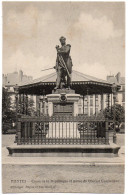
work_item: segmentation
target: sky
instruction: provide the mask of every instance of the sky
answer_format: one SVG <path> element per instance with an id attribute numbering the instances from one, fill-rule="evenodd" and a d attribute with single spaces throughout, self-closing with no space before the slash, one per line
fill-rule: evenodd
<path id="1" fill-rule="evenodd" d="M 56 56 L 56 51 L 55 46 L 60 44 L 59 39 L 61 36 L 65 36 L 67 43 L 71 45 L 71 55 L 73 63 L 73 69 L 78 71 L 98 78 L 105 79 L 107 75 L 115 75 L 119 72 L 121 72 L 121 76 L 125 76 L 125 6 L 123 2 L 50 2 L 3 2 L 3 73 L 5 74 L 22 69 L 25 74 L 33 76 L 33 78 L 37 78 L 53 72 L 56 70 L 51 70 L 42 72 L 41 70 L 55 66 Z"/>

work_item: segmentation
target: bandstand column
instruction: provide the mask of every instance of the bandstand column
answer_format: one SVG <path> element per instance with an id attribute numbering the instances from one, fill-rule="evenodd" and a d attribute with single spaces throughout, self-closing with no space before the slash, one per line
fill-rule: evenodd
<path id="1" fill-rule="evenodd" d="M 105 132 L 106 144 L 109 144 L 109 131 L 108 120 L 106 120 L 105 125 Z"/>
<path id="2" fill-rule="evenodd" d="M 97 100 L 96 95 L 95 93 L 95 117 L 97 113 L 96 112 L 96 98 Z"/>
<path id="3" fill-rule="evenodd" d="M 113 100 L 113 94 L 111 92 L 111 113 L 113 116 L 112 112 Z"/>
<path id="4" fill-rule="evenodd" d="M 47 114 L 45 112 L 45 96 L 43 96 L 42 109 L 43 107 L 43 115 Z"/>
<path id="5" fill-rule="evenodd" d="M 84 102 L 85 96 L 83 94 L 83 115 L 84 113 Z"/>
<path id="6" fill-rule="evenodd" d="M 43 97 L 41 100 L 40 98 L 40 105 L 41 115 L 43 115 L 44 111 L 43 101 Z"/>
<path id="7" fill-rule="evenodd" d="M 89 116 L 89 99 L 88 96 L 89 98 L 88 93 L 88 88 L 87 90 L 87 116 Z"/>
<path id="8" fill-rule="evenodd" d="M 43 89 L 42 93 L 43 93 L 42 106 L 42 112 L 44 116 L 46 114 L 45 109 L 45 89 Z"/>
<path id="9" fill-rule="evenodd" d="M 25 114 L 25 95 L 23 93 L 23 114 Z"/>
<path id="10" fill-rule="evenodd" d="M 39 117 L 41 113 L 40 107 L 41 103 L 39 98 L 39 109 L 38 107 L 39 113 Z"/>
<path id="11" fill-rule="evenodd" d="M 104 97 L 102 93 L 101 95 L 101 111 L 103 111 L 104 107 Z"/>
<path id="12" fill-rule="evenodd" d="M 25 104 L 26 106 L 25 105 L 26 112 L 25 112 L 27 116 L 28 114 L 28 95 L 26 94 Z"/>
<path id="13" fill-rule="evenodd" d="M 18 115 L 18 91 L 19 93 L 17 85 L 14 89 L 15 93 L 15 97 L 16 105 L 16 126 L 17 128 Z"/>
<path id="14" fill-rule="evenodd" d="M 21 94 L 19 94 L 19 104 L 18 102 L 19 113 L 22 114 L 21 101 Z"/>
<path id="15" fill-rule="evenodd" d="M 19 120 L 18 122 L 18 112 L 19 114 L 18 107 L 18 103 L 19 105 L 18 99 L 18 95 L 19 91 L 18 86 L 15 86 L 14 89 L 15 94 L 16 106 L 16 141 L 19 145 L 20 144 L 21 134 L 21 124 Z"/>
<path id="16" fill-rule="evenodd" d="M 110 94 L 107 94 L 107 105 L 109 111 L 110 103 Z"/>
<path id="17" fill-rule="evenodd" d="M 25 131 L 25 140 L 27 137 L 27 122 L 23 123 L 26 125 L 24 127 Z"/>

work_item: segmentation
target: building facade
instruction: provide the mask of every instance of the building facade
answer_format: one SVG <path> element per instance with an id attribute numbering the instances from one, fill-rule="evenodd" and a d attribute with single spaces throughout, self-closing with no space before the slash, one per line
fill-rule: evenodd
<path id="1" fill-rule="evenodd" d="M 113 76 L 109 75 L 111 76 L 107 76 L 107 81 L 109 81 L 109 82 L 117 84 L 121 86 L 121 89 L 118 91 L 117 96 L 117 104 L 119 104 L 124 107 L 125 107 L 125 77 L 121 77 L 121 73 L 119 72 L 115 75 L 117 76 L 111 75 Z"/>
<path id="2" fill-rule="evenodd" d="M 16 86 L 14 85 L 19 85 L 19 83 L 23 83 L 25 82 L 32 81 L 33 79 L 33 77 L 31 76 L 24 75 L 22 70 L 21 70 L 18 72 L 16 71 L 12 73 L 5 74 L 1 75 L 3 76 L 3 87 L 7 87 L 8 89 L 12 90 L 12 87 Z"/>
<path id="3" fill-rule="evenodd" d="M 79 111 L 79 114 L 85 114 L 90 116 L 96 114 L 108 106 L 112 106 L 113 104 L 113 95 L 111 94 L 104 94 L 102 95 L 97 95 L 85 96 L 84 99 L 84 103 L 83 102 L 83 97 L 80 98 L 78 107 Z M 121 106 L 125 107 L 125 77 L 121 77 L 121 75 L 119 71 L 116 75 L 116 76 L 113 75 L 107 76 L 107 81 L 113 84 L 114 83 L 121 86 L 120 90 L 117 93 L 116 103 L 121 105 Z M 84 109 L 83 107 L 83 103 L 84 105 Z M 109 98 L 109 102 L 108 100 Z"/>
<path id="4" fill-rule="evenodd" d="M 12 73 L 4 74 L 2 76 L 2 85 L 6 90 L 7 88 L 7 90 L 10 95 L 11 99 L 11 103 L 14 104 L 15 98 L 14 88 L 15 86 L 20 84 L 23 83 L 31 81 L 30 82 L 34 79 L 33 78 L 32 76 L 25 75 L 21 69 L 19 72 L 16 71 Z"/>

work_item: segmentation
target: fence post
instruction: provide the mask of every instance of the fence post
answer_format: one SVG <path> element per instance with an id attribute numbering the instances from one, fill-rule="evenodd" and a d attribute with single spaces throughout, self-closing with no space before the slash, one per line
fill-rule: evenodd
<path id="1" fill-rule="evenodd" d="M 32 139 L 35 134 L 35 124 L 36 123 L 32 122 Z"/>
<path id="2" fill-rule="evenodd" d="M 14 88 L 15 95 L 16 107 L 16 112 L 15 110 L 16 114 L 16 130 L 15 143 L 17 142 L 18 136 L 18 96 L 19 90 L 17 84 Z"/>
<path id="3" fill-rule="evenodd" d="M 18 135 L 17 144 L 20 145 L 21 143 L 21 121 L 18 121 L 17 124 L 17 137 Z"/>
<path id="4" fill-rule="evenodd" d="M 106 144 L 109 144 L 109 131 L 108 120 L 106 120 L 105 123 L 105 132 Z"/>

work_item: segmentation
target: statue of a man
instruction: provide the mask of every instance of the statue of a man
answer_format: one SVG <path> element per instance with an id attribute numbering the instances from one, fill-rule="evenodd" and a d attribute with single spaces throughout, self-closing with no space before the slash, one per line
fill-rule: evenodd
<path id="1" fill-rule="evenodd" d="M 62 47 L 56 46 L 57 52 L 57 56 L 55 70 L 56 68 L 57 73 L 56 88 L 54 89 L 62 88 L 62 81 L 66 86 L 66 88 L 70 89 L 71 79 L 72 67 L 73 63 L 72 65 L 72 60 L 70 54 L 71 45 L 70 44 L 66 44 L 66 38 L 62 36 L 59 40 L 60 40 L 61 46 Z M 66 80 L 66 76 L 67 78 L 67 83 Z"/>

